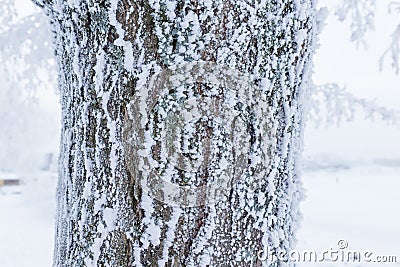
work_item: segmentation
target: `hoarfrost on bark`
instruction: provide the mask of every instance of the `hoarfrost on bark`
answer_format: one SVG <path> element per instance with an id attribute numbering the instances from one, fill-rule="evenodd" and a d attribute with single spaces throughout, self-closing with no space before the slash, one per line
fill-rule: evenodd
<path id="1" fill-rule="evenodd" d="M 59 83 L 63 113 L 62 151 L 58 192 L 58 223 L 54 265 L 60 266 L 88 264 L 110 266 L 154 266 L 158 264 L 178 266 L 220 266 L 228 263 L 239 266 L 280 266 L 279 262 L 259 261 L 256 251 L 268 249 L 272 251 L 293 249 L 299 217 L 298 203 L 302 197 L 298 168 L 303 126 L 303 112 L 310 83 L 311 60 L 315 45 L 316 15 L 314 1 L 259 1 L 253 2 L 216 0 L 197 3 L 182 1 L 145 1 L 138 4 L 127 1 L 93 2 L 80 0 L 66 1 L 41 2 L 52 21 L 59 69 Z M 161 202 L 143 189 L 137 169 L 146 177 L 156 170 L 164 172 L 165 180 L 183 186 L 209 185 L 229 167 L 235 154 L 230 152 L 230 144 L 222 122 L 204 115 L 213 108 L 213 101 L 219 101 L 227 107 L 233 106 L 245 122 L 238 125 L 237 130 L 251 133 L 242 141 L 235 149 L 250 149 L 244 173 L 216 203 L 191 207 L 174 207 Z M 250 91 L 238 85 L 239 91 L 232 90 L 217 76 L 207 84 L 195 83 L 185 87 L 178 82 L 154 104 L 147 101 L 153 97 L 150 90 L 140 90 L 154 74 L 177 65 L 192 62 L 209 62 L 248 74 L 250 80 L 259 86 Z M 190 118 L 188 123 L 175 131 L 177 140 L 170 140 L 172 145 L 182 140 L 182 151 L 190 160 L 178 169 L 168 165 L 168 159 L 178 166 L 181 159 L 168 149 L 163 156 L 158 130 L 171 110 L 184 110 L 180 105 L 192 106 L 203 102 L 204 107 L 197 110 L 202 120 L 193 120 L 198 115 L 182 112 L 182 118 Z M 128 117 L 141 132 L 132 135 L 135 158 L 129 158 L 128 148 L 123 146 L 123 130 Z M 210 167 L 191 175 L 187 170 L 207 160 L 207 153 L 202 148 L 215 148 Z M 240 105 L 239 97 L 250 98 L 250 104 Z M 128 105 L 135 97 L 137 100 L 130 115 Z M 127 168 L 126 160 L 135 162 L 132 169 Z"/>

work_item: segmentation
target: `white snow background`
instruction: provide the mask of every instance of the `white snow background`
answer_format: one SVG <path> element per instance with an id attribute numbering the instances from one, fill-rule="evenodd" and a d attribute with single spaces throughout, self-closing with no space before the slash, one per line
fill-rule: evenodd
<path id="1" fill-rule="evenodd" d="M 300 263 L 299 266 L 400 266 L 400 212 L 398 206 L 400 202 L 400 156 L 399 127 L 389 126 L 384 121 L 367 121 L 361 116 L 357 116 L 354 121 L 344 122 L 337 127 L 322 125 L 317 129 L 312 122 L 308 124 L 305 136 L 304 167 L 302 175 L 307 196 L 302 204 L 303 222 L 298 234 L 298 252 L 304 250 L 321 252 L 338 248 L 337 241 L 342 240 L 348 241 L 348 248 L 354 251 L 369 251 L 376 255 L 396 255 L 399 263 L 348 263 L 344 262 Z M 23 180 L 20 186 L 0 188 L 0 267 L 34 267 L 50 266 L 52 261 L 55 210 L 56 166 L 60 112 L 56 93 L 52 87 L 36 91 L 38 103 L 32 115 L 23 114 L 30 123 L 14 138 L 24 145 L 1 147 L 0 151 L 14 156 L 16 160 L 6 166 L 0 162 L 0 179 L 17 177 Z M 400 110 L 400 75 L 395 75 L 389 64 L 384 65 L 383 71 L 379 71 L 379 58 L 390 43 L 389 37 L 399 19 L 399 14 L 387 15 L 387 1 L 379 1 L 374 31 L 367 34 L 368 50 L 355 48 L 355 44 L 350 42 L 349 22 L 341 23 L 331 14 L 328 19 L 320 40 L 321 46 L 315 57 L 315 70 L 314 81 L 318 84 L 333 82 L 346 86 L 348 91 L 360 98 L 375 99 L 378 104 Z M 29 14 L 33 8 L 28 0 L 18 0 L 18 6 L 22 14 Z M 320 2 L 321 6 L 329 5 L 332 10 L 339 1 L 325 0 Z M 44 168 L 43 165 L 47 154 L 54 154 L 52 163 Z M 4 125 L 0 118 L 0 129 L 6 129 L 9 125 Z"/>

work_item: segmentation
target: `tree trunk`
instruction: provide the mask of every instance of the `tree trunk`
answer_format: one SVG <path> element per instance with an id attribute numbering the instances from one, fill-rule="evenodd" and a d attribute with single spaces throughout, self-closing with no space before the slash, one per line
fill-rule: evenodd
<path id="1" fill-rule="evenodd" d="M 224 0 L 193 1 L 141 0 L 85 1 L 35 0 L 46 11 L 53 26 L 59 70 L 59 83 L 62 111 L 62 130 L 59 172 L 57 229 L 54 262 L 54 266 L 282 266 L 288 263 L 271 255 L 294 248 L 294 235 L 299 223 L 299 202 L 302 197 L 301 182 L 297 173 L 303 126 L 303 105 L 310 77 L 310 62 L 314 47 L 315 25 L 315 9 L 313 0 L 264 1 Z M 200 115 L 185 121 L 175 110 L 184 111 L 182 104 L 192 99 L 210 106 L 201 108 Z M 234 109 L 237 115 L 221 115 L 224 106 Z M 189 80 L 179 80 L 180 70 L 189 75 Z M 211 193 L 212 184 L 219 184 L 220 193 Z M 173 197 L 168 196 L 164 186 L 172 185 Z M 240 81 L 254 83 L 247 89 Z M 268 252 L 268 259 L 259 256 L 261 252 Z M 212 82 L 207 73 L 218 75 Z M 234 135 L 239 127 L 245 135 Z M 173 86 L 173 80 L 178 77 L 180 84 Z M 222 122 L 215 119 L 217 113 Z"/>

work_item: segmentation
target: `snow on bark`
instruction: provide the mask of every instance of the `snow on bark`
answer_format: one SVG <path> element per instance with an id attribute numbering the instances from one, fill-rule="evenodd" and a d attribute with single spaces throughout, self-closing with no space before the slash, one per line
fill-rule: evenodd
<path id="1" fill-rule="evenodd" d="M 196 2 L 162 0 L 138 1 L 54 1 L 41 1 L 52 21 L 58 61 L 63 123 L 61 146 L 57 231 L 54 266 L 283 266 L 289 264 L 271 259 L 264 261 L 258 256 L 260 251 L 287 251 L 294 247 L 295 233 L 299 223 L 299 202 L 302 198 L 301 183 L 297 170 L 302 137 L 304 99 L 307 95 L 316 26 L 315 4 L 313 0 L 272 1 L 260 0 L 251 2 L 245 1 L 212 0 Z M 245 171 L 226 196 L 214 203 L 192 207 L 168 205 L 153 198 L 143 190 L 136 170 L 144 165 L 139 160 L 133 169 L 126 167 L 136 159 L 127 157 L 132 154 L 123 145 L 123 130 L 128 120 L 135 120 L 138 126 L 148 122 L 157 127 L 156 114 L 149 114 L 146 99 L 152 95 L 138 90 L 154 75 L 179 63 L 196 61 L 209 62 L 234 69 L 247 75 L 260 89 L 248 93 L 255 109 L 250 108 L 248 124 L 251 151 Z M 195 185 L 197 178 L 206 183 L 211 183 L 211 173 L 219 173 L 229 165 L 231 155 L 222 149 L 215 157 L 219 164 L 209 166 L 207 171 L 187 176 L 189 185 Z M 157 109 L 160 114 L 171 109 L 188 89 L 191 95 L 204 94 L 205 84 L 187 89 L 177 86 L 175 93 Z M 157 135 L 150 132 L 143 143 L 133 143 L 133 151 L 140 156 L 141 151 L 151 151 L 160 163 L 168 159 L 157 153 Z M 190 135 L 201 139 L 202 133 L 189 128 L 176 136 L 183 140 L 182 151 L 186 151 L 192 161 L 199 158 L 189 149 Z M 223 134 L 215 127 L 212 131 L 211 146 L 223 146 Z M 127 106 L 135 98 L 141 99 L 142 105 L 132 114 Z M 228 94 L 223 93 L 219 97 L 228 104 Z M 172 170 L 168 179 L 175 178 Z"/>

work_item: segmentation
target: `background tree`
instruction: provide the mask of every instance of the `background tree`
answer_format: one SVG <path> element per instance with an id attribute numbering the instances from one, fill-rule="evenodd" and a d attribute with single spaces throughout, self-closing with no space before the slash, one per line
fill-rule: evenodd
<path id="1" fill-rule="evenodd" d="M 272 253 L 293 248 L 295 231 L 298 226 L 298 204 L 301 197 L 301 183 L 297 174 L 303 127 L 303 107 L 310 81 L 310 64 L 314 46 L 317 19 L 313 1 L 206 1 L 202 2 L 170 1 L 34 1 L 45 10 L 53 27 L 59 71 L 59 86 L 62 109 L 62 129 L 59 179 L 57 233 L 54 266 L 277 266 L 285 263 L 260 261 L 256 252 L 268 250 Z M 142 190 L 136 174 L 128 171 L 125 162 L 125 152 L 122 141 L 122 132 L 126 118 L 126 106 L 135 96 L 138 85 L 146 81 L 152 74 L 177 63 L 199 60 L 218 63 L 249 74 L 255 82 L 262 84 L 260 94 L 268 101 L 267 116 L 254 113 L 248 125 L 252 133 L 249 140 L 255 156 L 257 151 L 265 151 L 261 162 L 254 157 L 250 160 L 247 173 L 231 190 L 229 197 L 215 204 L 192 207 L 174 207 L 153 199 Z M 262 181 L 255 190 L 249 190 L 252 180 Z M 251 174 L 257 167 L 263 179 L 256 179 Z M 209 184 L 212 174 L 202 173 L 204 182 Z M 209 168 L 209 173 L 222 166 Z M 265 135 L 274 142 L 266 142 Z M 189 179 L 189 185 L 196 183 Z"/>
<path id="2" fill-rule="evenodd" d="M 24 17 L 18 15 L 14 0 L 0 0 L 0 59 L 1 63 L 0 68 L 0 119 L 2 124 L 0 134 L 0 171 L 20 171 L 34 168 L 38 166 L 43 167 L 44 160 L 41 154 L 54 152 L 49 149 L 56 144 L 50 138 L 56 134 L 56 128 L 44 130 L 49 122 L 57 123 L 57 116 L 43 111 L 43 107 L 38 104 L 37 93 L 55 82 L 55 62 L 53 58 L 51 45 L 47 37 L 50 33 L 48 22 L 44 14 L 38 12 Z"/>

